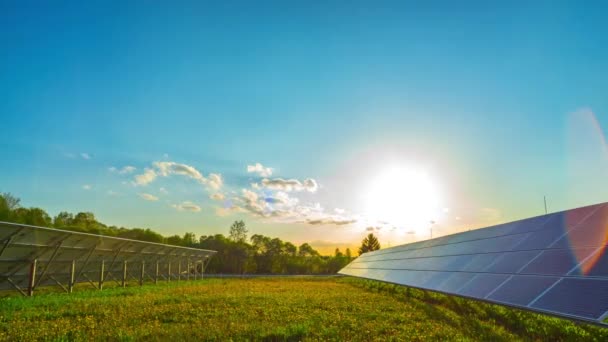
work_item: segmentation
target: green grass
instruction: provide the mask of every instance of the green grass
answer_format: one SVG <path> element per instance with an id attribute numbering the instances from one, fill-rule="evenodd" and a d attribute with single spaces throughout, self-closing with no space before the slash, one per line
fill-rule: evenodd
<path id="1" fill-rule="evenodd" d="M 0 299 L 0 340 L 51 340 L 60 341 L 83 340 L 109 340 L 120 341 L 145 340 L 258 340 L 281 341 L 316 340 L 362 341 L 379 340 L 480 340 L 488 341 L 535 340 L 608 340 L 608 329 L 473 301 L 424 292 L 393 285 L 350 278 L 258 278 L 254 279 L 216 279 L 135 287 L 79 291 L 71 295 L 58 293 L 43 293 L 31 298 L 13 296 Z"/>

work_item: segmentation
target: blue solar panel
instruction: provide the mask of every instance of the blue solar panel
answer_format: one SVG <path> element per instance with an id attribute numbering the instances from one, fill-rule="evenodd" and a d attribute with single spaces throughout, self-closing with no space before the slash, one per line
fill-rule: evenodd
<path id="1" fill-rule="evenodd" d="M 458 292 L 458 294 L 468 296 L 479 298 L 485 298 L 493 290 L 510 277 L 506 275 L 490 274 L 477 274 L 472 280 L 465 284 L 463 286 Z"/>
<path id="2" fill-rule="evenodd" d="M 437 289 L 444 292 L 454 293 L 473 278 L 476 275 L 472 273 L 452 273 L 443 283 L 439 285 Z"/>
<path id="3" fill-rule="evenodd" d="M 582 249 L 575 252 L 571 250 L 546 250 L 542 252 L 542 254 L 518 273 L 525 274 L 556 275 L 566 275 L 571 270 L 577 266 L 582 259 L 577 259 L 577 255 L 585 259 L 595 249 Z"/>
<path id="4" fill-rule="evenodd" d="M 479 254 L 474 256 L 470 262 L 463 266 L 463 271 L 482 272 L 499 258 L 501 257 L 501 254 L 495 253 L 490 254 Z"/>
<path id="5" fill-rule="evenodd" d="M 540 251 L 520 251 L 518 252 L 509 252 L 502 254 L 501 258 L 497 260 L 491 265 L 484 270 L 485 272 L 500 273 L 516 273 L 520 269 L 525 266 L 528 262 L 542 252 Z"/>
<path id="6" fill-rule="evenodd" d="M 549 229 L 545 229 L 530 233 L 530 234 L 513 248 L 516 250 L 544 249 L 547 248 L 556 241 L 563 236 L 567 232 L 562 228 L 561 223 L 559 223 Z"/>
<path id="7" fill-rule="evenodd" d="M 539 298 L 536 302 L 531 305 L 534 308 L 555 312 L 559 312 L 591 319 L 599 319 L 602 315 L 608 311 L 608 280 L 600 279 L 587 279 L 565 278 L 560 281 L 546 293 Z"/>
<path id="8" fill-rule="evenodd" d="M 527 276 L 518 276 L 516 275 L 511 277 L 508 281 L 498 288 L 492 294 L 487 297 L 488 299 L 517 305 L 526 306 L 530 303 L 546 289 L 559 280 L 559 278 L 555 277 Z"/>
<path id="9" fill-rule="evenodd" d="M 588 276 L 601 277 L 605 277 L 608 273 L 608 255 L 606 252 L 605 248 L 599 248 L 596 252 L 587 258 L 572 274 Z"/>
<path id="10" fill-rule="evenodd" d="M 566 235 L 553 245 L 554 248 L 575 248 L 606 245 L 608 237 L 608 206 L 603 206 L 577 226 L 568 231 Z"/>
<path id="11" fill-rule="evenodd" d="M 566 317 L 595 321 L 608 312 L 608 254 L 604 250 L 608 245 L 608 204 L 600 204 L 472 231 L 378 251 L 361 256 L 341 270 L 340 273 L 406 285 L 521 307 L 530 310 L 546 312 Z"/>

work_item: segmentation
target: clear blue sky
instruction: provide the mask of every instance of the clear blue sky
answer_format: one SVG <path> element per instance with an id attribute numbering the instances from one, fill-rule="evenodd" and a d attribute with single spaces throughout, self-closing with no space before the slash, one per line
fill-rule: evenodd
<path id="1" fill-rule="evenodd" d="M 5 1 L 0 4 L 0 116 L 0 189 L 20 196 L 26 206 L 44 207 L 53 215 L 62 210 L 95 212 L 101 221 L 116 225 L 150 227 L 167 234 L 191 231 L 201 234 L 224 232 L 234 219 L 245 218 L 252 232 L 278 236 L 288 240 L 344 245 L 359 241 L 368 226 L 377 226 L 365 215 L 368 184 L 389 164 L 412 165 L 430 175 L 439 190 L 444 218 L 432 218 L 443 233 L 541 214 L 543 194 L 549 197 L 550 211 L 608 201 L 605 179 L 608 163 L 601 127 L 608 128 L 608 5 L 599 1 L 513 1 L 499 2 L 407 1 L 258 2 L 156 1 L 51 2 Z M 417 234 L 398 234 L 390 227 L 377 227 L 378 235 L 396 243 L 426 237 L 419 227 L 407 227 Z M 153 181 L 136 183 L 135 178 L 148 168 L 157 176 Z M 257 163 L 273 169 L 272 174 L 246 171 Z M 303 187 L 291 190 L 277 180 L 297 180 Z M 198 171 L 203 178 L 180 171 L 185 164 Z M 221 186 L 210 185 L 210 173 L 221 176 Z M 304 186 L 306 178 L 314 181 L 315 188 Z"/>

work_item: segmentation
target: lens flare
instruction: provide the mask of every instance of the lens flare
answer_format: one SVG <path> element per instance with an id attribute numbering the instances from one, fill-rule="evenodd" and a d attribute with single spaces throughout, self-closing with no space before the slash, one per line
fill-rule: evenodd
<path id="1" fill-rule="evenodd" d="M 574 199 L 588 199 L 600 195 L 597 190 L 599 185 L 605 181 L 605 175 L 608 171 L 608 143 L 597 117 L 590 109 L 582 109 L 570 115 L 569 128 L 569 181 L 569 196 Z M 574 211 L 566 216 L 564 222 L 564 228 L 567 232 L 565 242 L 559 246 L 554 246 L 560 248 L 569 248 L 577 263 L 582 263 L 578 270 L 584 275 L 588 275 L 593 272 L 594 267 L 604 254 L 608 238 L 608 206 L 602 206 L 594 212 L 583 215 L 584 211 Z M 600 248 L 596 253 L 588 254 L 589 247 Z"/>

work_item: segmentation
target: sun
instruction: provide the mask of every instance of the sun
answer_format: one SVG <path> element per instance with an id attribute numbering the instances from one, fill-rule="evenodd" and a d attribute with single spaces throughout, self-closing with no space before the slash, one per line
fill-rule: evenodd
<path id="1" fill-rule="evenodd" d="M 379 222 L 384 222 L 389 225 L 408 231 L 421 232 L 429 227 L 431 221 L 435 220 L 440 210 L 440 198 L 437 183 L 425 172 L 416 168 L 401 166 L 394 166 L 386 168 L 377 174 L 372 181 L 366 194 L 366 212 L 370 219 Z"/>

